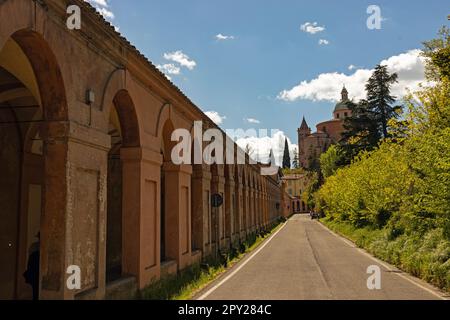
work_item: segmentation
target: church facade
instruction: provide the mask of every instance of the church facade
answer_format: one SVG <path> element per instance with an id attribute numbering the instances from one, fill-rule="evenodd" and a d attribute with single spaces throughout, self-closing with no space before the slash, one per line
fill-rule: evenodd
<path id="1" fill-rule="evenodd" d="M 312 132 L 304 117 L 298 132 L 299 158 L 299 165 L 303 168 L 309 169 L 318 163 L 321 154 L 328 150 L 329 146 L 339 141 L 344 130 L 344 120 L 351 115 L 350 105 L 351 101 L 348 97 L 348 90 L 344 87 L 341 93 L 341 100 L 336 105 L 333 112 L 333 119 L 316 124 L 316 131 Z"/>

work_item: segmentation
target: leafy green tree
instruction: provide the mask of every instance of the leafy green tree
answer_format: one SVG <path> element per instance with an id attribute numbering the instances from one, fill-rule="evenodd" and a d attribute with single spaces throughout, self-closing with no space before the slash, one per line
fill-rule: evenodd
<path id="1" fill-rule="evenodd" d="M 342 165 L 343 155 L 341 147 L 337 145 L 331 145 L 326 152 L 321 155 L 320 160 L 320 166 L 322 174 L 325 179 L 335 174 L 338 167 Z"/>
<path id="2" fill-rule="evenodd" d="M 445 26 L 440 29 L 438 33 L 439 37 L 435 39 L 428 41 L 424 42 L 424 47 L 423 54 L 426 58 L 430 59 L 430 63 L 427 63 L 426 68 L 426 75 L 428 79 L 432 81 L 436 81 L 440 80 L 444 77 L 450 80 L 450 28 Z"/>
<path id="3" fill-rule="evenodd" d="M 306 203 L 309 208 L 316 208 L 315 195 L 315 194 L 319 189 L 321 185 L 319 174 L 319 173 L 313 171 L 309 171 L 307 174 L 307 180 L 308 182 L 306 186 L 305 190 L 302 195 L 302 200 Z"/>
<path id="4" fill-rule="evenodd" d="M 285 140 L 285 144 L 284 151 L 282 167 L 286 169 L 290 169 L 291 167 L 291 163 L 289 147 L 287 137 Z"/>
<path id="5" fill-rule="evenodd" d="M 369 151 L 374 149 L 378 146 L 381 136 L 375 115 L 371 110 L 367 100 L 362 100 L 357 104 L 350 102 L 350 108 L 352 112 L 352 115 L 344 120 L 344 129 L 345 129 L 340 142 L 341 147 L 344 154 L 345 163 L 349 165 L 353 158 L 358 155 L 362 151 Z"/>
<path id="6" fill-rule="evenodd" d="M 447 75 L 449 58 L 445 58 L 450 47 L 450 41 L 435 40 L 425 51 L 430 57 L 427 61 L 428 79 L 434 79 L 431 86 L 422 87 L 419 91 L 404 98 L 408 110 L 399 135 L 395 137 L 390 136 L 379 143 L 379 147 L 372 150 L 360 152 L 350 165 L 336 171 L 334 175 L 328 177 L 325 182 L 315 194 L 315 203 L 326 215 L 328 221 L 351 228 L 358 236 L 358 242 L 376 254 L 433 283 L 450 291 L 450 203 L 450 80 Z M 327 165 L 331 162 L 329 154 Z"/>

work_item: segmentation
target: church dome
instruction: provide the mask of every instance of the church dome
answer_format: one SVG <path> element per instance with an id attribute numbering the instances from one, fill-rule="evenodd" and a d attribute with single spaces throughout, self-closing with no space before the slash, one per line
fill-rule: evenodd
<path id="1" fill-rule="evenodd" d="M 345 85 L 341 93 L 341 101 L 337 103 L 335 107 L 334 112 L 346 110 L 349 110 L 350 108 L 351 102 L 348 97 L 348 92 L 346 88 L 345 89 Z"/>
<path id="2" fill-rule="evenodd" d="M 335 112 L 344 110 L 348 110 L 350 109 L 351 101 L 349 100 L 345 100 L 347 101 L 340 101 L 340 102 L 336 104 L 334 111 Z"/>

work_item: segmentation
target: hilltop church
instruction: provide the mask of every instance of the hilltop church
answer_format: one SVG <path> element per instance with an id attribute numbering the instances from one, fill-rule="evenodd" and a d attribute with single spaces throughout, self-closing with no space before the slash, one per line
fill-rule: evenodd
<path id="1" fill-rule="evenodd" d="M 348 92 L 344 85 L 344 87 L 341 93 L 341 101 L 336 104 L 333 113 L 333 119 L 317 124 L 316 128 L 316 132 L 312 133 L 311 129 L 308 125 L 304 117 L 298 132 L 299 158 L 299 165 L 303 168 L 311 168 L 319 159 L 321 154 L 327 151 L 330 145 L 339 141 L 344 130 L 344 119 L 351 116 L 350 101 L 348 97 Z"/>
<path id="2" fill-rule="evenodd" d="M 344 120 L 352 114 L 351 107 L 351 101 L 348 97 L 348 90 L 344 87 L 341 92 L 341 99 L 336 105 L 333 112 L 333 119 L 317 124 L 316 128 L 316 132 L 312 133 L 311 129 L 308 125 L 304 116 L 298 132 L 299 158 L 299 164 L 301 168 L 310 169 L 318 162 L 322 153 L 326 152 L 329 146 L 339 141 L 344 130 Z M 285 174 L 282 178 L 286 185 L 286 190 L 290 197 L 290 201 L 289 210 L 291 214 L 310 212 L 310 208 L 303 195 L 309 183 L 309 175 L 306 173 L 297 173 L 295 174 Z"/>

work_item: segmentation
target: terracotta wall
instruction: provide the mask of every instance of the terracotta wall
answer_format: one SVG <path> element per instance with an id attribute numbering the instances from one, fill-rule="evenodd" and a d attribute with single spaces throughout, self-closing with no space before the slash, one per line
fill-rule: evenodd
<path id="1" fill-rule="evenodd" d="M 65 1 L 47 0 L 45 8 L 33 0 L 9 0 L 0 4 L 0 50 L 6 49 L 8 41 L 17 45 L 32 67 L 35 74 L 22 72 L 14 66 L 14 61 L 0 61 L 0 67 L 6 67 L 26 84 L 28 76 L 39 90 L 32 90 L 43 114 L 43 121 L 29 129 L 38 131 L 43 142 L 44 152 L 41 160 L 42 206 L 40 225 L 41 238 L 40 295 L 44 299 L 104 298 L 109 284 L 106 278 L 106 267 L 116 265 L 121 277 L 134 277 L 139 288 L 143 288 L 162 273 L 161 248 L 163 243 L 166 257 L 176 272 L 212 254 L 214 249 L 228 250 L 231 245 L 238 245 L 249 233 L 263 230 L 284 213 L 284 196 L 277 177 L 261 177 L 259 165 L 246 165 L 212 169 L 207 166 L 175 165 L 168 161 L 168 152 L 171 148 L 170 131 L 177 128 L 192 129 L 195 120 L 204 120 L 205 129 L 216 127 L 203 113 L 153 66 L 121 38 L 81 1 L 72 1 L 83 7 L 82 30 L 70 31 L 65 26 Z M 24 196 L 33 179 L 21 182 L 23 192 L 19 192 L 18 177 L 26 172 L 10 166 L 19 152 L 11 149 L 11 156 L 2 156 L 1 176 L 5 177 L 7 168 L 15 188 L 6 188 L 6 180 L 1 182 L 1 202 L 3 209 L 1 225 L 13 224 L 14 218 L 20 217 L 21 226 L 16 228 L 20 234 L 16 249 L 0 257 L 20 261 L 14 273 L 1 269 L 0 279 L 2 288 L 9 287 L 1 297 L 29 297 L 29 289 L 20 278 L 26 265 L 28 237 L 26 227 L 29 218 L 27 211 L 18 209 L 27 201 Z M 67 267 L 77 265 L 81 268 L 82 286 L 80 290 L 71 290 L 66 287 Z M 214 215 L 210 200 L 211 193 L 220 193 L 224 198 L 224 204 Z M 107 163 L 113 139 L 121 139 L 121 145 L 114 162 Z M 1 228 L 0 238 L 3 246 L 13 235 Z M 15 148 L 11 139 L 1 140 L 1 147 Z M 87 103 L 85 97 L 88 90 L 95 94 L 95 102 Z M 117 133 L 111 134 L 111 124 L 118 124 Z M 2 132 L 2 137 L 7 137 L 12 131 Z"/>

